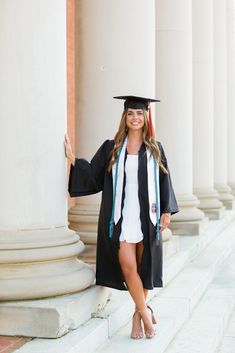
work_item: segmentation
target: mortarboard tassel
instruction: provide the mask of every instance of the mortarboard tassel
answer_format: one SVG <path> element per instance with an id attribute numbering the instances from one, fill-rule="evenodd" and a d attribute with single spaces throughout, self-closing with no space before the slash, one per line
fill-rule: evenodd
<path id="1" fill-rule="evenodd" d="M 154 128 L 153 125 L 152 121 L 151 108 L 149 104 L 148 116 L 149 114 L 149 136 L 150 138 L 154 138 L 155 136 Z"/>

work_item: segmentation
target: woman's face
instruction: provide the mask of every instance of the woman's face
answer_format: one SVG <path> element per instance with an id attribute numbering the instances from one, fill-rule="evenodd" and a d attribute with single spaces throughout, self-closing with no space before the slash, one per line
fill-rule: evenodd
<path id="1" fill-rule="evenodd" d="M 128 108 L 126 119 L 126 124 L 129 130 L 130 129 L 135 130 L 139 130 L 143 128 L 144 124 L 144 117 L 143 110 L 141 109 L 136 109 Z"/>

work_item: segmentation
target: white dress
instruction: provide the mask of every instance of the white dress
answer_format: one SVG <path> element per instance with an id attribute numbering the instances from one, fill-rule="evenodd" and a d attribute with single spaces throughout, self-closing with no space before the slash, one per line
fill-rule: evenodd
<path id="1" fill-rule="evenodd" d="M 141 229 L 140 214 L 140 209 L 138 195 L 138 155 L 127 154 L 127 158 L 125 167 L 126 175 L 125 196 L 123 210 L 122 212 L 123 216 L 122 227 L 119 239 L 121 241 L 126 241 L 129 243 L 137 243 L 143 239 L 143 234 Z"/>

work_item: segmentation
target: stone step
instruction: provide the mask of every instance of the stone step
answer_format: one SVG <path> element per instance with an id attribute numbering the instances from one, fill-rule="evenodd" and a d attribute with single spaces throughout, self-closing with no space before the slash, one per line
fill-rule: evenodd
<path id="1" fill-rule="evenodd" d="M 178 253 L 170 257 L 164 264 L 164 281 L 165 287 L 157 290 L 150 291 L 149 296 L 150 301 L 153 308 L 157 309 L 158 325 L 158 333 L 154 340 L 157 341 L 158 353 L 163 352 L 176 333 L 188 317 L 192 310 L 210 282 L 215 272 L 231 251 L 232 241 L 235 237 L 231 237 L 231 226 L 234 233 L 235 227 L 231 222 L 235 217 L 235 211 L 227 211 L 223 220 L 211 221 L 206 233 L 202 235 L 189 237 L 185 236 L 180 237 L 180 248 Z M 75 330 L 69 332 L 67 335 L 56 340 L 40 339 L 35 339 L 28 343 L 19 350 L 18 353 L 45 353 L 45 351 L 52 353 L 56 353 L 95 352 L 100 347 L 108 352 L 112 350 L 113 345 L 125 351 L 125 343 L 127 344 L 129 353 L 136 351 L 136 344 L 144 347 L 149 344 L 149 340 L 142 340 L 141 344 L 129 338 L 131 324 L 130 319 L 134 308 L 134 304 L 128 292 L 111 290 L 112 294 L 111 298 L 108 303 L 102 311 L 97 311 L 92 318 Z M 217 258 L 210 255 L 216 252 L 218 254 Z M 189 266 L 194 275 L 190 275 Z M 209 255 L 208 260 L 205 252 L 207 251 Z M 159 343 L 162 350 L 159 350 Z M 201 255 L 201 262 L 199 258 Z"/>
<path id="2" fill-rule="evenodd" d="M 167 259 L 168 259 L 174 255 L 179 252 L 180 248 L 180 236 L 173 236 L 171 235 L 167 241 L 163 241 L 163 261 L 167 261 Z"/>
<path id="3" fill-rule="evenodd" d="M 215 277 L 190 317 L 184 324 L 164 353 L 192 353 L 196 352 L 217 353 L 231 353 L 235 352 L 235 312 L 234 308 L 235 304 L 235 274 L 234 270 L 235 266 L 235 251 L 233 251 L 225 262 L 222 268 Z"/>
<path id="4" fill-rule="evenodd" d="M 234 353 L 235 351 L 235 310 L 233 310 L 233 312 L 227 327 L 221 341 L 219 348 L 216 352 L 217 353 Z M 235 293 L 234 292 L 233 297 L 235 297 Z"/>
<path id="5" fill-rule="evenodd" d="M 111 294 L 106 287 L 92 285 L 85 290 L 72 294 L 34 300 L 12 301 L 0 303 L 0 335 L 37 337 L 58 338 L 77 328 L 91 318 L 91 312 L 97 312 L 101 308 L 106 306 L 108 300 Z"/>
<path id="6" fill-rule="evenodd" d="M 223 270 L 218 274 L 213 282 L 213 285 L 211 289 L 209 294 L 219 297 L 226 298 L 231 297 L 234 301 L 235 297 L 235 270 L 234 272 L 235 264 L 235 253 L 234 251 L 230 257 L 229 261 L 226 261 L 226 266 L 224 266 Z M 235 353 L 235 308 L 233 308 L 230 318 L 224 333 L 218 349 L 216 353 Z"/>
<path id="7" fill-rule="evenodd" d="M 164 290 L 166 285 L 173 279 L 174 279 L 177 273 L 196 257 L 213 241 L 214 241 L 219 234 L 235 219 L 235 211 L 226 211 L 224 218 L 219 220 L 211 220 L 206 230 L 203 234 L 195 236 L 180 236 L 179 251 L 173 256 L 169 258 L 164 262 L 163 273 L 164 283 L 164 287 L 160 290 Z"/>

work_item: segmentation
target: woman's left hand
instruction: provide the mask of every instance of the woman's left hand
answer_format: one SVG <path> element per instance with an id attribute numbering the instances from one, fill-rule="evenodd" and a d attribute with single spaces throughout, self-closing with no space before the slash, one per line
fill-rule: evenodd
<path id="1" fill-rule="evenodd" d="M 170 223 L 171 217 L 171 213 L 164 213 L 161 215 L 160 222 L 160 227 L 161 225 L 160 232 L 161 232 L 166 228 L 167 228 Z"/>

